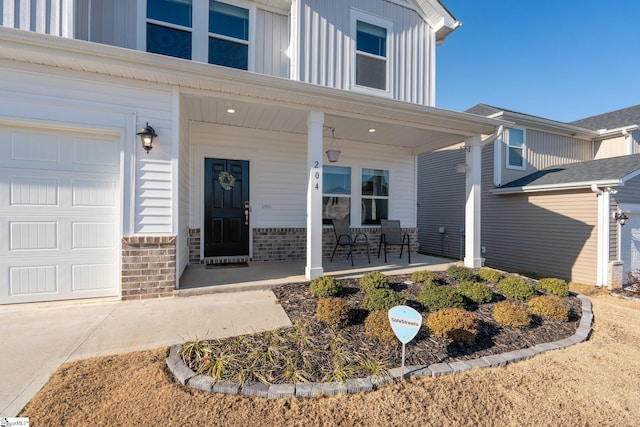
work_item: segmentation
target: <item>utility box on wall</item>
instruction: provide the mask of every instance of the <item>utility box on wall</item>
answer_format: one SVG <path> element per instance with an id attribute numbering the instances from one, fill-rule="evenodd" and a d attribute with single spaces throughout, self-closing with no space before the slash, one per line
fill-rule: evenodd
<path id="1" fill-rule="evenodd" d="M 621 289 L 623 284 L 623 279 L 624 261 L 610 261 L 608 268 L 608 284 L 610 289 L 613 290 L 617 289 Z"/>

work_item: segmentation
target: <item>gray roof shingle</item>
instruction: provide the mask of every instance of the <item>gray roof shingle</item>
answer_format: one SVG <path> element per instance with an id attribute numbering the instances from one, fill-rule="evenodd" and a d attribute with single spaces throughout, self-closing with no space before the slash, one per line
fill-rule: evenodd
<path id="1" fill-rule="evenodd" d="M 571 122 L 569 124 L 593 130 L 606 129 L 615 129 L 627 126 L 636 125 L 640 124 L 640 105 L 630 107 L 607 113 L 594 116 Z"/>
<path id="2" fill-rule="evenodd" d="M 629 155 L 595 160 L 587 161 L 556 166 L 541 170 L 514 181 L 505 184 L 498 188 L 515 188 L 527 186 L 538 186 L 570 184 L 590 182 L 598 182 L 615 180 L 619 180 L 632 173 L 640 169 L 640 154 Z"/>

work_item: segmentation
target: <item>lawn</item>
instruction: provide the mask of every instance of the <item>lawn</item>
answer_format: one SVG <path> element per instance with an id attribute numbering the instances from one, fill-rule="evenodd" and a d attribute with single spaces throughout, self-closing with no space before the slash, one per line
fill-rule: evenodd
<path id="1" fill-rule="evenodd" d="M 397 426 L 419 426 L 581 425 L 608 426 L 637 425 L 640 418 L 640 388 L 637 384 L 640 361 L 638 346 L 640 342 L 640 303 L 612 297 L 602 292 L 586 287 L 573 289 L 591 295 L 595 319 L 592 336 L 586 343 L 537 356 L 530 360 L 503 367 L 471 371 L 446 377 L 413 379 L 393 384 L 372 392 L 311 399 L 286 399 L 274 400 L 207 393 L 187 388 L 175 382 L 165 366 L 166 348 L 79 361 L 62 365 L 20 415 L 29 417 L 32 426 L 67 425 L 126 425 L 307 426 Z"/>

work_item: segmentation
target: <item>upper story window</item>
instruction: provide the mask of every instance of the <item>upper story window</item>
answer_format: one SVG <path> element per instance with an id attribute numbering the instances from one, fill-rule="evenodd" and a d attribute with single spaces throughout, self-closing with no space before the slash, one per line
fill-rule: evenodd
<path id="1" fill-rule="evenodd" d="M 242 7 L 244 2 L 233 0 L 228 3 L 215 0 L 204 1 L 182 0 L 147 0 L 146 43 L 146 51 L 155 53 L 246 70 L 251 68 L 250 52 L 252 31 L 250 25 L 253 21 L 251 9 Z"/>
<path id="2" fill-rule="evenodd" d="M 391 30 L 391 23 L 378 18 L 366 15 L 360 12 L 353 11 L 352 14 L 352 25 L 354 26 L 355 54 L 353 67 L 355 71 L 354 80 L 356 87 L 389 92 L 389 66 L 388 37 Z"/>
<path id="3" fill-rule="evenodd" d="M 209 7 L 209 50 L 208 61 L 209 63 L 247 70 L 248 66 L 249 38 L 249 10 L 217 1 L 210 0 Z"/>
<path id="4" fill-rule="evenodd" d="M 389 195 L 389 170 L 370 169 L 366 168 L 362 170 L 362 225 L 379 224 L 381 219 L 388 219 Z"/>
<path id="5" fill-rule="evenodd" d="M 147 51 L 155 53 L 187 59 L 192 59 L 192 46 L 193 42 L 192 37 L 192 0 L 147 0 Z"/>
<path id="6" fill-rule="evenodd" d="M 350 221 L 351 199 L 351 167 L 332 166 L 324 165 L 323 170 L 323 224 L 332 224 L 331 219 L 345 219 Z"/>
<path id="7" fill-rule="evenodd" d="M 524 129 L 510 128 L 507 133 L 507 168 L 514 169 L 525 169 L 526 144 L 525 137 L 525 133 Z"/>

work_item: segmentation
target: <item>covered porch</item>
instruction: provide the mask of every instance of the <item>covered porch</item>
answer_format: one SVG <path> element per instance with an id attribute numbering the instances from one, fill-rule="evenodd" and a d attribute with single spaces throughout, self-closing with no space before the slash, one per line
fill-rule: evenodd
<path id="1" fill-rule="evenodd" d="M 281 284 L 305 282 L 309 280 L 304 276 L 305 260 L 296 261 L 262 262 L 250 262 L 247 267 L 224 267 L 208 268 L 203 264 L 188 266 L 180 279 L 180 287 L 175 292 L 175 296 L 190 296 L 206 294 L 263 289 L 270 289 Z M 375 254 L 371 254 L 371 264 L 367 263 L 366 256 L 356 255 L 353 268 L 350 261 L 337 256 L 332 263 L 327 259 L 323 259 L 324 274 L 340 278 L 351 278 L 358 277 L 367 272 L 378 271 L 386 275 L 403 275 L 423 270 L 444 271 L 451 265 L 461 263 L 456 260 L 425 255 L 417 253 L 412 255 L 412 263 L 408 264 L 406 255 L 401 259 L 396 256 L 390 257 L 385 264 L 383 257 L 378 258 Z"/>

